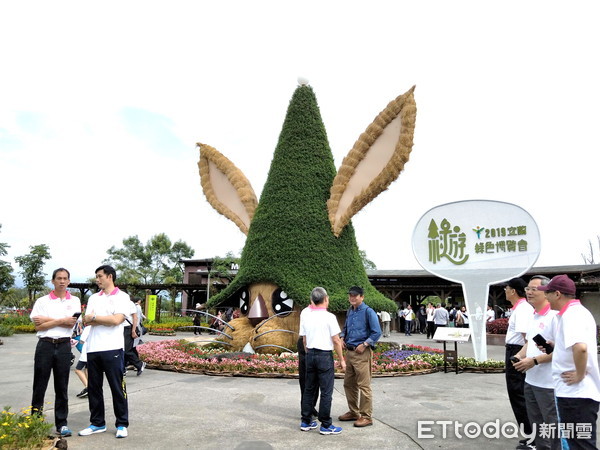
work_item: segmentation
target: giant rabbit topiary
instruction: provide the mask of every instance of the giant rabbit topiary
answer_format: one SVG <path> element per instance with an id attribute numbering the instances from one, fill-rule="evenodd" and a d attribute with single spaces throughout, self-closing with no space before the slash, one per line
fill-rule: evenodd
<path id="1" fill-rule="evenodd" d="M 210 146 L 199 143 L 200 155 L 199 167 L 203 191 L 210 204 L 219 212 L 234 222 L 247 237 L 240 261 L 237 275 L 225 290 L 210 299 L 209 306 L 229 306 L 240 308 L 241 316 L 230 322 L 231 327 L 222 338 L 234 351 L 250 346 L 256 351 L 272 353 L 295 346 L 299 325 L 299 311 L 308 304 L 311 290 L 316 286 L 323 286 L 330 295 L 329 309 L 337 313 L 348 309 L 347 294 L 349 286 L 358 285 L 365 288 L 365 302 L 376 310 L 395 311 L 395 304 L 374 288 L 370 283 L 360 257 L 351 218 L 398 177 L 408 159 L 412 148 L 416 109 L 413 93 L 414 87 L 388 104 L 356 142 L 337 173 L 313 89 L 304 83 L 296 89 L 291 100 L 263 191 L 259 203 L 247 178 L 226 157 Z"/>

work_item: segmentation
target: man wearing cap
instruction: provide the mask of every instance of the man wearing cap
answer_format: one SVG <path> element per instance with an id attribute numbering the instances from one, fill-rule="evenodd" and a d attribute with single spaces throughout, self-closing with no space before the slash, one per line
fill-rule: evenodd
<path id="1" fill-rule="evenodd" d="M 600 401 L 600 376 L 597 358 L 596 323 L 591 313 L 575 298 L 576 292 L 575 283 L 566 275 L 558 275 L 552 279 L 548 285 L 537 288 L 544 292 L 553 310 L 558 310 L 557 321 L 553 336 L 548 337 L 547 341 L 553 341 L 554 347 L 552 362 L 552 371 L 555 383 L 555 394 L 559 420 L 562 431 L 562 438 L 568 445 L 568 449 L 583 448 L 596 448 L 596 424 Z"/>
<path id="2" fill-rule="evenodd" d="M 524 392 L 525 374 L 515 368 L 511 359 L 521 351 L 525 343 L 525 338 L 528 331 L 533 317 L 534 309 L 525 298 L 525 289 L 527 285 L 522 278 L 513 278 L 507 282 L 504 288 L 506 298 L 512 305 L 506 337 L 505 366 L 505 377 L 510 404 L 516 419 L 524 435 L 531 435 L 532 429 L 527 413 Z M 521 440 L 516 449 L 529 449 L 534 447 L 526 442 L 527 440 Z"/>
<path id="3" fill-rule="evenodd" d="M 372 425 L 372 401 L 371 378 L 372 349 L 381 336 L 381 330 L 376 312 L 364 303 L 364 290 L 358 286 L 354 286 L 349 289 L 349 300 L 351 307 L 348 311 L 342 335 L 344 347 L 347 351 L 346 356 L 346 370 L 344 380 L 344 387 L 349 409 L 349 411 L 339 417 L 339 421 L 354 421 L 354 427 L 363 427 Z"/>
<path id="4" fill-rule="evenodd" d="M 55 396 L 54 413 L 57 432 L 63 437 L 72 436 L 71 432 L 67 425 L 68 407 L 68 385 L 72 353 L 70 342 L 76 320 L 75 314 L 81 313 L 80 299 L 70 294 L 67 290 L 70 280 L 70 274 L 67 269 L 59 268 L 54 271 L 51 279 L 54 289 L 47 295 L 38 299 L 35 303 L 30 316 L 34 323 L 38 338 L 34 358 L 34 371 L 32 404 L 32 413 L 42 414 L 44 399 L 51 373 L 53 373 Z"/>
<path id="5" fill-rule="evenodd" d="M 525 374 L 524 394 L 526 403 L 528 417 L 535 430 L 535 445 L 537 450 L 557 450 L 561 448 L 560 440 L 557 436 L 558 422 L 554 394 L 554 383 L 552 375 L 552 354 L 545 354 L 539 350 L 533 338 L 539 334 L 545 337 L 552 335 L 557 312 L 551 309 L 550 305 L 543 292 L 538 287 L 547 285 L 551 279 L 541 275 L 535 275 L 530 280 L 526 290 L 527 300 L 535 309 L 532 322 L 526 337 L 526 343 L 515 356 L 521 360 L 513 365 L 515 369 Z M 544 431 L 555 430 L 549 433 Z"/>

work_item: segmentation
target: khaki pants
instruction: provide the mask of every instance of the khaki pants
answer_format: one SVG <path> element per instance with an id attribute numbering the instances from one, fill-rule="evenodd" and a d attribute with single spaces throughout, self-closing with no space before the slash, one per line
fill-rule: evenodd
<path id="1" fill-rule="evenodd" d="M 368 419 L 372 419 L 372 401 L 371 376 L 372 350 L 369 348 L 360 354 L 355 351 L 347 351 L 346 356 L 346 363 L 347 365 L 344 380 L 344 388 L 350 412 L 357 416 L 361 416 Z"/>

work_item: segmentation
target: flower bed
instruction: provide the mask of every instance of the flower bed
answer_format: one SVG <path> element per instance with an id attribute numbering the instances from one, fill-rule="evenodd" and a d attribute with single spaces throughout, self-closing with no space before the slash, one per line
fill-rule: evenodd
<path id="1" fill-rule="evenodd" d="M 0 414 L 0 448 L 4 449 L 23 448 L 53 448 L 55 439 L 51 442 L 47 439 L 53 426 L 52 424 L 45 422 L 44 417 L 39 415 L 32 415 L 30 408 L 23 409 L 20 413 L 15 413 L 10 411 L 10 407 L 4 407 Z"/>
<path id="2" fill-rule="evenodd" d="M 149 329 L 148 333 L 151 335 L 164 336 L 175 336 L 175 332 L 174 329 L 170 328 L 152 328 L 154 329 Z"/>
<path id="3" fill-rule="evenodd" d="M 473 357 L 462 357 L 458 356 L 458 362 L 459 370 L 467 372 L 496 373 L 500 373 L 504 371 L 505 366 L 504 361 L 490 360 L 478 362 Z M 427 362 L 438 369 L 442 369 L 444 366 L 444 361 L 443 352 L 434 354 L 426 353 L 409 356 L 407 360 L 421 360 Z"/>
<path id="4" fill-rule="evenodd" d="M 486 332 L 490 334 L 501 334 L 505 335 L 507 332 L 509 319 L 504 318 L 500 318 L 495 320 L 491 322 L 486 322 Z"/>
<path id="5" fill-rule="evenodd" d="M 297 378 L 298 374 L 298 361 L 297 354 L 286 353 L 279 355 L 249 354 L 245 353 L 224 353 L 224 349 L 214 348 L 203 348 L 184 340 L 167 340 L 165 341 L 149 342 L 137 347 L 141 359 L 147 363 L 149 368 L 211 375 L 266 377 Z M 373 375 L 382 377 L 415 375 L 435 372 L 443 368 L 443 350 L 426 347 L 406 345 L 400 346 L 381 343 L 373 355 Z M 490 371 L 501 367 L 503 371 L 504 363 L 495 361 L 488 361 L 477 364 L 473 358 L 459 358 L 459 366 L 464 370 Z M 342 378 L 343 374 L 336 356 L 336 377 Z"/>

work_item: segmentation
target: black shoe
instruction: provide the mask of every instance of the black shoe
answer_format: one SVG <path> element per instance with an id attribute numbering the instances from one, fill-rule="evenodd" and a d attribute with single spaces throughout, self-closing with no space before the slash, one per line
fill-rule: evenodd
<path id="1" fill-rule="evenodd" d="M 140 376 L 144 370 L 146 366 L 146 363 L 144 362 L 143 361 L 141 366 L 137 371 L 137 376 Z"/>
<path id="2" fill-rule="evenodd" d="M 529 442 L 526 440 L 521 440 L 517 446 L 516 447 L 517 450 L 534 450 L 536 449 L 535 445 L 526 442 Z"/>
<path id="3" fill-rule="evenodd" d="M 79 398 L 84 398 L 88 396 L 88 390 L 86 386 L 81 392 L 76 395 Z"/>

